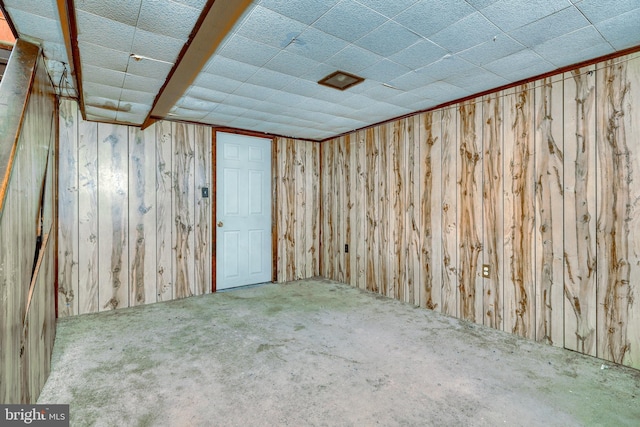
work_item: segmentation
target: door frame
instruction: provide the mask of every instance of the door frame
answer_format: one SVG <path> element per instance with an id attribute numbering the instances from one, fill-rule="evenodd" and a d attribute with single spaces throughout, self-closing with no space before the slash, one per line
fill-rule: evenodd
<path id="1" fill-rule="evenodd" d="M 211 202 L 212 234 L 211 239 L 212 243 L 211 278 L 211 293 L 217 292 L 217 266 L 216 262 L 217 242 L 217 167 L 216 161 L 217 141 L 217 132 L 227 133 L 267 139 L 271 139 L 271 212 L 272 254 L 271 279 L 274 283 L 277 279 L 277 224 L 278 222 L 276 217 L 278 204 L 276 187 L 277 183 L 277 162 L 276 137 L 272 135 L 223 127 L 212 127 L 212 157 L 211 161 L 212 169 L 212 187 L 210 193 Z"/>

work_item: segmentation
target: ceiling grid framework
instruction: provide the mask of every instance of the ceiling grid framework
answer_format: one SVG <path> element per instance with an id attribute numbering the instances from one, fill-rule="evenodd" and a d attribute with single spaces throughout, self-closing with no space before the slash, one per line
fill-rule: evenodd
<path id="1" fill-rule="evenodd" d="M 163 117 L 306 139 L 320 140 L 543 74 L 563 67 L 640 46 L 640 0 L 255 0 L 250 4 L 193 81 Z M 86 115 L 91 120 L 141 125 L 150 113 L 201 15 L 210 3 L 205 0 L 74 0 Z M 41 43 L 54 80 L 73 97 L 73 82 L 64 71 L 68 63 L 55 0 L 0 0 L 21 37 Z M 338 70 L 363 77 L 366 81 L 342 91 L 319 85 L 317 81 Z M 215 0 L 218 5 L 232 4 L 234 0 Z"/>

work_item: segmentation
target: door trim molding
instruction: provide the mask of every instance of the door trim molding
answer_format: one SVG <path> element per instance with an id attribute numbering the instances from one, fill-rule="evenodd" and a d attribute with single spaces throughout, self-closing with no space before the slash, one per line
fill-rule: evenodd
<path id="1" fill-rule="evenodd" d="M 217 292 L 217 266 L 216 262 L 217 242 L 217 172 L 216 156 L 217 146 L 217 132 L 242 135 L 267 139 L 271 139 L 271 173 L 272 187 L 271 191 L 272 229 L 272 271 L 271 276 L 274 283 L 277 279 L 277 257 L 278 253 L 277 236 L 277 193 L 276 189 L 277 181 L 277 160 L 276 137 L 258 132 L 232 130 L 228 128 L 216 127 L 212 127 L 212 156 L 211 160 L 212 180 L 212 187 L 210 193 L 211 201 L 212 231 L 211 241 L 212 246 L 211 275 L 211 293 Z"/>

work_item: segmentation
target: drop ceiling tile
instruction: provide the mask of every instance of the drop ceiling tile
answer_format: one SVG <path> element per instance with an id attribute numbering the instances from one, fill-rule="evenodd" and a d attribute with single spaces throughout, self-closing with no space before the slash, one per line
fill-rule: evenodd
<path id="1" fill-rule="evenodd" d="M 173 66 L 171 63 L 157 61 L 145 59 L 137 60 L 130 57 L 128 61 L 127 69 L 127 73 L 151 78 L 165 80 L 167 77 Z"/>
<path id="2" fill-rule="evenodd" d="M 341 105 L 353 110 L 357 110 L 365 108 L 370 105 L 371 101 L 370 98 L 360 94 L 355 94 L 340 102 L 340 106 Z"/>
<path id="3" fill-rule="evenodd" d="M 569 7 L 560 11 L 527 25 L 521 27 L 510 32 L 509 36 L 528 47 L 534 47 L 547 41 L 589 25 L 589 21 L 587 21 L 580 11 L 574 7 Z"/>
<path id="4" fill-rule="evenodd" d="M 85 64 L 82 68 L 83 81 L 88 82 L 99 83 L 112 86 L 122 87 L 126 73 L 98 67 L 89 64 Z"/>
<path id="5" fill-rule="evenodd" d="M 128 51 L 131 47 L 135 31 L 135 27 L 82 11 L 77 11 L 78 41 L 90 43 L 109 48 L 116 46 L 123 51 Z"/>
<path id="6" fill-rule="evenodd" d="M 318 62 L 308 58 L 288 52 L 283 50 L 264 66 L 265 68 L 296 77 L 300 76 L 314 69 L 318 64 Z"/>
<path id="7" fill-rule="evenodd" d="M 266 87 L 254 85 L 248 83 L 244 83 L 232 93 L 235 95 L 238 95 L 258 100 L 265 100 L 273 96 L 277 96 L 280 92 L 280 91 Z"/>
<path id="8" fill-rule="evenodd" d="M 255 106 L 259 101 L 254 98 L 251 98 L 234 94 L 229 94 L 225 99 L 225 104 L 238 107 L 242 107 L 247 109 L 251 109 L 255 108 Z"/>
<path id="9" fill-rule="evenodd" d="M 467 49 L 471 47 L 491 40 L 502 33 L 497 27 L 490 22 L 478 11 L 465 17 L 453 24 L 433 35 L 429 37 L 430 40 L 447 50 L 454 53 Z"/>
<path id="10" fill-rule="evenodd" d="M 491 62 L 485 65 L 483 68 L 500 76 L 505 77 L 512 74 L 515 71 L 519 71 L 534 66 L 538 63 L 545 62 L 537 53 L 529 49 L 526 49 Z"/>
<path id="11" fill-rule="evenodd" d="M 625 13 L 598 23 L 596 27 L 607 41 L 617 50 L 620 50 L 638 45 L 638 34 L 640 26 L 640 7 Z"/>
<path id="12" fill-rule="evenodd" d="M 141 114 L 146 115 L 150 110 L 150 106 L 143 104 L 130 101 L 125 101 L 119 100 L 119 114 L 124 113 Z"/>
<path id="13" fill-rule="evenodd" d="M 395 62 L 406 66 L 414 70 L 421 68 L 440 59 L 446 55 L 447 51 L 438 46 L 431 41 L 422 39 L 416 43 L 400 51 L 388 58 Z"/>
<path id="14" fill-rule="evenodd" d="M 239 87 L 242 83 L 242 82 L 229 78 L 220 75 L 216 75 L 205 72 L 201 72 L 197 77 L 192 86 L 197 86 L 216 91 L 223 92 L 228 94 L 231 93 Z"/>
<path id="15" fill-rule="evenodd" d="M 141 29 L 137 29 L 133 42 L 131 50 L 134 54 L 140 55 L 173 64 L 176 60 L 184 44 L 181 40 L 159 34 L 146 31 Z"/>
<path id="16" fill-rule="evenodd" d="M 421 100 L 413 104 L 409 105 L 410 108 L 415 111 L 422 111 L 431 109 L 441 103 L 438 101 L 433 100 L 426 98 L 422 98 Z"/>
<path id="17" fill-rule="evenodd" d="M 294 107 L 302 103 L 308 102 L 309 98 L 299 95 L 291 93 L 281 93 L 276 96 L 269 99 L 268 101 L 281 106 L 290 107 Z"/>
<path id="18" fill-rule="evenodd" d="M 481 66 L 504 57 L 525 49 L 524 46 L 504 33 L 491 40 L 463 51 L 458 53 L 457 56 L 474 64 Z"/>
<path id="19" fill-rule="evenodd" d="M 389 21 L 374 30 L 355 42 L 355 44 L 370 51 L 385 57 L 392 55 L 405 48 L 412 45 L 421 39 L 418 35 L 395 22 Z"/>
<path id="20" fill-rule="evenodd" d="M 387 0 L 356 0 L 357 2 L 374 10 L 382 15 L 386 17 L 391 18 L 403 11 L 417 2 L 417 0 L 395 0 L 391 1 Z"/>
<path id="21" fill-rule="evenodd" d="M 214 56 L 207 64 L 204 71 L 214 75 L 219 75 L 243 82 L 249 79 L 259 68 L 252 65 L 243 63 L 227 58 L 220 56 Z"/>
<path id="22" fill-rule="evenodd" d="M 300 34 L 286 47 L 287 51 L 318 61 L 322 61 L 335 54 L 345 48 L 348 44 L 343 40 L 323 32 L 312 27 L 309 27 Z"/>
<path id="23" fill-rule="evenodd" d="M 413 70 L 405 66 L 396 63 L 386 59 L 383 60 L 361 71 L 359 76 L 369 79 L 384 83 L 388 82 L 399 76 L 401 76 Z"/>
<path id="24" fill-rule="evenodd" d="M 382 57 L 369 51 L 353 45 L 349 45 L 325 61 L 326 63 L 334 66 L 340 70 L 356 74 L 362 70 L 382 60 Z"/>
<path id="25" fill-rule="evenodd" d="M 88 94 L 93 97 L 105 98 L 112 99 L 120 99 L 120 95 L 123 89 L 119 87 L 109 86 L 98 83 L 85 82 L 82 86 L 82 88 L 86 94 Z"/>
<path id="26" fill-rule="evenodd" d="M 6 9 L 16 9 L 50 19 L 57 19 L 58 14 L 57 9 L 56 2 L 51 0 L 47 1 L 37 0 L 4 0 L 3 3 Z"/>
<path id="27" fill-rule="evenodd" d="M 150 93 L 157 93 L 162 86 L 164 82 L 163 80 L 154 79 L 141 76 L 131 75 L 133 74 L 127 74 L 124 82 L 123 89 L 127 89 L 138 90 Z"/>
<path id="28" fill-rule="evenodd" d="M 187 6 L 201 10 L 203 9 L 207 2 L 207 0 L 170 0 L 178 3 L 183 4 Z"/>
<path id="29" fill-rule="evenodd" d="M 42 47 L 45 53 L 45 57 L 50 60 L 54 60 L 65 64 L 69 63 L 67 56 L 65 44 L 51 41 L 42 41 Z"/>
<path id="30" fill-rule="evenodd" d="M 86 104 L 85 101 L 85 109 L 87 116 L 88 120 L 105 121 L 116 121 L 116 111 Z"/>
<path id="31" fill-rule="evenodd" d="M 506 85 L 510 83 L 508 80 L 495 74 L 480 68 L 475 68 L 473 69 L 451 78 L 445 79 L 445 82 L 449 83 L 455 86 L 464 88 L 472 93 L 479 93 L 494 88 Z"/>
<path id="32" fill-rule="evenodd" d="M 80 42 L 79 45 L 80 56 L 82 65 L 87 64 L 102 68 L 111 69 L 111 70 L 125 72 L 129 61 L 129 53 L 111 49 L 109 48 L 87 43 Z"/>
<path id="33" fill-rule="evenodd" d="M 362 5 L 352 0 L 343 0 L 335 6 L 313 24 L 313 27 L 347 41 L 352 42 L 360 38 L 385 22 L 387 18 L 369 8 Z"/>
<path id="34" fill-rule="evenodd" d="M 142 0 L 142 3 L 137 24 L 138 29 L 144 30 L 186 41 L 200 15 L 201 11 L 172 1 Z"/>
<path id="35" fill-rule="evenodd" d="M 412 71 L 394 79 L 388 82 L 387 83 L 402 90 L 409 91 L 426 85 L 435 81 L 436 79 L 432 78 L 428 73 L 419 72 Z"/>
<path id="36" fill-rule="evenodd" d="M 141 125 L 147 117 L 148 111 L 145 113 L 134 113 L 128 112 L 118 111 L 115 120 L 121 123 L 127 123 L 133 125 Z"/>
<path id="37" fill-rule="evenodd" d="M 315 82 L 303 79 L 295 79 L 288 84 L 283 90 L 287 92 L 309 97 L 313 97 L 322 89 L 333 92 L 339 92 L 329 88 L 319 85 Z"/>
<path id="38" fill-rule="evenodd" d="M 435 81 L 445 79 L 466 72 L 476 67 L 469 62 L 456 56 L 449 55 L 444 58 L 418 70 L 417 73 L 426 75 L 430 79 Z"/>
<path id="39" fill-rule="evenodd" d="M 120 96 L 120 102 L 133 102 L 144 103 L 150 105 L 154 102 L 156 95 L 155 93 L 150 93 L 137 90 L 129 89 L 123 89 Z"/>
<path id="40" fill-rule="evenodd" d="M 53 41 L 57 43 L 64 43 L 61 34 L 61 29 L 57 20 L 52 19 L 38 15 L 33 13 L 29 13 L 19 9 L 6 7 L 7 12 L 11 18 L 20 36 L 24 38 L 28 35 L 28 38 Z"/>
<path id="41" fill-rule="evenodd" d="M 606 54 L 604 51 L 607 45 L 610 52 L 610 47 L 599 32 L 592 26 L 588 26 L 573 32 L 548 41 L 536 47 L 535 50 L 541 57 L 550 62 L 557 68 L 573 64 L 588 59 Z"/>
<path id="42" fill-rule="evenodd" d="M 410 92 L 395 91 L 396 95 L 387 98 L 385 102 L 395 105 L 399 106 L 404 107 L 411 105 L 423 100 L 423 98 Z"/>
<path id="43" fill-rule="evenodd" d="M 222 103 L 230 94 L 197 86 L 192 86 L 188 91 L 189 96 L 212 102 L 218 103 Z"/>
<path id="44" fill-rule="evenodd" d="M 281 89 L 287 85 L 293 80 L 291 76 L 275 71 L 270 70 L 266 68 L 261 68 L 253 75 L 247 80 L 247 83 L 266 87 L 277 90 Z"/>
<path id="45" fill-rule="evenodd" d="M 521 0 L 500 0 L 481 10 L 482 14 L 504 31 L 507 32 L 528 24 L 559 11 L 571 5 L 568 0 L 528 0 L 524 2 Z"/>
<path id="46" fill-rule="evenodd" d="M 413 92 L 417 96 L 435 101 L 439 104 L 445 102 L 462 98 L 471 95 L 471 93 L 461 88 L 442 81 L 438 81 L 430 84 Z"/>
<path id="47" fill-rule="evenodd" d="M 101 0 L 81 0 L 75 2 L 76 9 L 114 20 L 131 26 L 135 26 L 138 20 L 141 4 L 141 0 L 120 1 L 115 8 L 113 2 Z"/>
<path id="48" fill-rule="evenodd" d="M 314 83 L 315 83 L 337 70 L 336 68 L 330 65 L 322 63 L 318 63 L 315 67 L 298 77 L 300 78 Z"/>
<path id="49" fill-rule="evenodd" d="M 312 24 L 340 0 L 316 0 L 312 1 L 300 0 L 262 0 L 259 5 L 283 15 L 306 24 Z"/>
<path id="50" fill-rule="evenodd" d="M 207 113 L 211 111 L 216 108 L 219 104 L 213 102 L 190 96 L 186 95 L 186 96 L 181 97 L 179 101 L 175 105 L 176 109 L 183 109 L 195 111 L 202 111 Z"/>
<path id="51" fill-rule="evenodd" d="M 264 65 L 278 53 L 279 49 L 251 39 L 235 34 L 225 43 L 224 47 L 220 50 L 219 54 L 230 59 L 260 67 Z"/>
<path id="52" fill-rule="evenodd" d="M 394 97 L 403 92 L 401 90 L 395 89 L 390 88 L 381 84 L 373 87 L 362 93 L 361 95 L 369 98 L 376 101 L 385 101 L 390 98 Z"/>
<path id="53" fill-rule="evenodd" d="M 238 107 L 230 105 L 223 104 L 219 104 L 212 110 L 214 114 L 225 114 L 233 116 L 241 116 L 251 110 L 242 107 Z"/>
<path id="54" fill-rule="evenodd" d="M 292 40 L 303 32 L 307 25 L 295 20 L 258 5 L 250 13 L 237 31 L 237 34 L 279 49 L 286 47 Z"/>
<path id="55" fill-rule="evenodd" d="M 244 117 L 238 117 L 231 122 L 231 126 L 240 129 L 250 129 L 248 130 L 256 129 L 262 125 L 262 121 Z"/>
<path id="56" fill-rule="evenodd" d="M 640 2 L 637 0 L 584 0 L 576 2 L 576 6 L 586 17 L 591 23 L 596 24 L 614 17 L 631 11 L 640 7 Z"/>
<path id="57" fill-rule="evenodd" d="M 466 0 L 469 4 L 478 10 L 482 9 L 494 3 L 499 0 Z"/>
<path id="58" fill-rule="evenodd" d="M 424 37 L 428 37 L 465 17 L 475 12 L 475 9 L 463 0 L 421 0 L 394 18 L 395 21 L 417 33 Z"/>

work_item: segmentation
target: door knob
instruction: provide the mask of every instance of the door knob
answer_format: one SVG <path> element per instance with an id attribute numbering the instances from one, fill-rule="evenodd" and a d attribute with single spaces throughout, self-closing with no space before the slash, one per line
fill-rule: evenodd
<path id="1" fill-rule="evenodd" d="M 217 225 L 218 227 L 222 227 L 223 226 L 223 222 L 222 221 L 218 221 Z"/>

